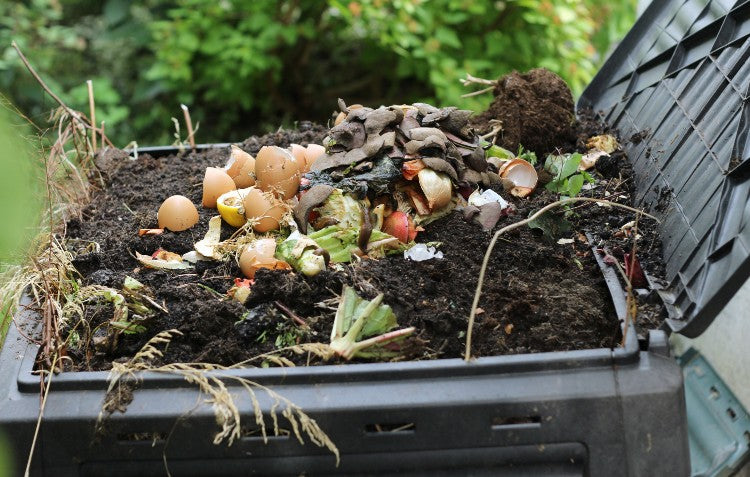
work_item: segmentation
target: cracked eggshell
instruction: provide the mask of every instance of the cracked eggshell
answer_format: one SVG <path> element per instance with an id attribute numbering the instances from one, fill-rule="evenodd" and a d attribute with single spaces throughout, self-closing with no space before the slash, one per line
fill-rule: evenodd
<path id="1" fill-rule="evenodd" d="M 237 188 L 246 188 L 255 184 L 255 158 L 251 155 L 239 148 L 238 146 L 232 145 L 232 151 L 228 162 L 225 168 L 227 173 L 234 181 Z"/>
<path id="2" fill-rule="evenodd" d="M 223 168 L 208 167 L 205 173 L 203 183 L 203 190 L 202 205 L 206 208 L 216 208 L 217 198 L 227 192 L 236 189 L 236 184 Z"/>
<path id="3" fill-rule="evenodd" d="M 287 269 L 291 268 L 286 262 L 279 260 L 274 257 L 277 243 L 274 239 L 269 238 L 265 239 L 259 239 L 245 246 L 239 258 L 239 265 L 241 270 L 246 277 L 253 279 L 257 270 L 261 268 L 278 269 Z"/>
<path id="4" fill-rule="evenodd" d="M 319 158 L 325 154 L 325 149 L 322 145 L 310 143 L 306 148 L 305 153 L 305 160 L 306 164 L 305 168 L 305 172 L 309 171 L 313 163 Z"/>
<path id="5" fill-rule="evenodd" d="M 297 161 L 300 167 L 300 172 L 306 172 L 307 167 L 306 165 L 305 152 L 306 148 L 298 144 L 290 144 L 289 150 Z"/>
<path id="6" fill-rule="evenodd" d="M 180 195 L 173 195 L 165 200 L 161 205 L 157 213 L 157 219 L 160 228 L 166 228 L 174 232 L 182 231 L 192 227 L 198 222 L 199 218 L 198 212 L 194 204 L 187 197 Z"/>
<path id="7" fill-rule="evenodd" d="M 250 187 L 244 197 L 243 202 L 246 218 L 254 223 L 253 228 L 256 232 L 262 233 L 279 228 L 280 222 L 286 210 L 283 202 L 276 198 L 270 193 L 265 193 L 256 187 Z"/>
<path id="8" fill-rule="evenodd" d="M 538 176 L 534 167 L 528 162 L 522 159 L 513 159 L 502 169 L 500 174 L 502 178 L 511 181 L 515 186 L 511 191 L 512 194 L 519 197 L 525 197 L 532 193 L 536 187 L 538 180 Z"/>
<path id="9" fill-rule="evenodd" d="M 304 165 L 300 163 L 290 151 L 276 146 L 263 146 L 257 154 L 255 164 L 256 186 L 266 192 L 272 192 L 278 197 L 282 199 L 289 199 L 295 195 L 299 189 L 301 174 Z"/>

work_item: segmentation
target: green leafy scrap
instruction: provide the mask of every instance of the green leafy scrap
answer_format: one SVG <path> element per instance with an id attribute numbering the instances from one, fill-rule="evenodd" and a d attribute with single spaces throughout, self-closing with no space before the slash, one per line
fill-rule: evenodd
<path id="1" fill-rule="evenodd" d="M 382 304 L 383 294 L 370 301 L 362 298 L 350 287 L 345 285 L 333 324 L 330 347 L 338 355 L 346 359 L 350 359 L 354 357 L 367 358 L 382 358 L 398 356 L 403 352 L 397 342 L 410 335 L 415 331 L 414 327 L 391 331 L 398 326 L 395 315 L 389 305 Z"/>
<path id="2" fill-rule="evenodd" d="M 579 152 L 574 154 L 556 155 L 551 155 L 547 157 L 544 168 L 548 172 L 553 176 L 553 180 L 546 185 L 546 189 L 568 197 L 574 197 L 578 195 L 586 182 L 592 183 L 594 180 L 592 176 L 584 171 L 577 171 L 583 157 Z"/>
<path id="3" fill-rule="evenodd" d="M 554 242 L 559 238 L 569 234 L 572 230 L 572 224 L 569 222 L 562 216 L 549 211 L 543 214 L 537 218 L 527 223 L 529 228 L 541 230 L 546 240 Z M 530 216 L 537 212 L 536 211 L 532 211 Z"/>

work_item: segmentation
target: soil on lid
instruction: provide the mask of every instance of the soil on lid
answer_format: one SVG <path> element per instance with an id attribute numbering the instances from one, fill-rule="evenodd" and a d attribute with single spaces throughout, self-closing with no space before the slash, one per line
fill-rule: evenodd
<path id="1" fill-rule="evenodd" d="M 224 165 L 229 155 L 228 148 L 156 158 L 142 154 L 135 161 L 120 151 L 111 151 L 97 159 L 106 180 L 106 189 L 98 192 L 84 212 L 84 219 L 67 223 L 67 243 L 84 285 L 96 284 L 120 289 L 127 275 L 145 284 L 168 310 L 153 317 L 144 333 L 124 335 L 113 352 L 94 351 L 93 347 L 67 350 L 72 358 L 71 370 L 107 370 L 112 360 L 126 360 L 159 331 L 175 328 L 184 333 L 170 343 L 161 362 L 204 362 L 231 365 L 296 342 L 328 342 L 337 301 L 344 284 L 351 285 L 368 300 L 383 292 L 401 327 L 415 326 L 418 334 L 410 343 L 409 359 L 457 358 L 463 355 L 468 318 L 482 260 L 491 235 L 457 211 L 425 227 L 416 242 L 439 242 L 445 258 L 413 263 L 396 254 L 379 260 L 363 260 L 307 278 L 287 271 L 259 270 L 250 300 L 244 306 L 225 297 L 235 278 L 243 276 L 235 262 L 198 262 L 194 270 L 172 271 L 145 269 L 134 257 L 136 251 L 148 255 L 160 248 L 181 254 L 190 251 L 207 230 L 207 223 L 217 210 L 199 208 L 200 222 L 185 232 L 138 237 L 138 229 L 157 227 L 156 212 L 164 198 L 181 193 L 200 205 L 204 168 Z M 614 347 L 619 339 L 619 325 L 609 292 L 582 233 L 585 229 L 606 240 L 596 245 L 605 247 L 618 258 L 632 246 L 632 239 L 622 234 L 620 227 L 633 219 L 633 214 L 617 209 L 590 205 L 574 208 L 572 244 L 553 243 L 525 226 L 502 237 L 492 254 L 474 332 L 473 355 L 477 356 Z M 582 194 L 601 198 L 607 190 L 611 200 L 630 203 L 630 172 L 621 153 L 604 164 L 595 188 Z M 303 122 L 297 131 L 282 131 L 246 140 L 240 145 L 252 155 L 262 146 L 319 143 L 327 130 Z M 527 217 L 532 212 L 558 198 L 541 187 L 530 198 L 520 199 L 502 193 L 514 206 L 514 213 L 501 219 L 496 229 Z M 658 237 L 646 228 L 639 243 L 639 256 L 644 267 L 657 276 L 660 272 Z M 85 318 L 90 329 L 112 319 L 113 306 L 101 303 L 87 306 Z M 589 114 L 578 123 L 579 147 L 588 136 L 605 131 Z M 307 322 L 310 330 L 299 329 L 288 316 L 290 311 Z M 319 360 L 288 354 L 297 364 L 320 364 Z M 222 241 L 236 230 L 223 224 Z"/>

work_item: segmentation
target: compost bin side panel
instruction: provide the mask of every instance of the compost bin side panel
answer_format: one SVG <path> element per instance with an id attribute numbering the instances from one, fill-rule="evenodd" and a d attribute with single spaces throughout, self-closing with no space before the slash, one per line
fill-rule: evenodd
<path id="1" fill-rule="evenodd" d="M 620 404 L 622 408 L 623 420 L 622 427 L 627 448 L 629 476 L 656 475 L 685 476 L 690 475 L 689 444 L 683 379 L 674 373 L 675 362 L 673 358 L 653 353 L 642 353 L 638 368 L 616 369 L 616 378 L 621 395 Z"/>
<path id="2" fill-rule="evenodd" d="M 583 93 L 577 106 L 593 108 L 616 130 L 633 166 L 637 203 L 659 218 L 666 270 L 666 283 L 660 292 L 669 313 L 667 326 L 691 338 L 702 333 L 750 275 L 750 117 L 750 3 L 743 0 L 675 0 L 652 2 Z"/>
<path id="3" fill-rule="evenodd" d="M 679 369 L 671 359 L 653 359 L 649 353 L 641 353 L 639 358 L 618 366 L 616 374 L 611 366 L 583 366 L 544 372 L 523 372 L 512 367 L 504 373 L 400 379 L 323 382 L 316 385 L 290 384 L 274 386 L 275 390 L 300 406 L 326 430 L 342 452 L 342 466 L 336 469 L 333 456 L 327 451 L 285 436 L 264 442 L 253 429 L 252 407 L 240 388 L 232 387 L 244 420 L 245 436 L 230 447 L 211 443 L 217 427 L 211 408 L 193 387 L 162 389 L 143 384 L 124 414 L 116 413 L 107 421 L 107 433 L 95 439 L 94 430 L 104 391 L 53 391 L 48 401 L 37 454 L 44 459 L 44 475 L 101 475 L 102 469 L 140 475 L 163 475 L 163 456 L 177 475 L 245 475 L 248 468 L 256 469 L 263 475 L 300 473 L 326 475 L 338 472 L 347 475 L 364 470 L 360 462 L 369 462 L 367 472 L 391 475 L 396 472 L 417 475 L 424 469 L 436 474 L 473 468 L 492 476 L 525 469 L 535 476 L 575 472 L 593 475 L 645 475 L 639 470 L 670 469 L 669 475 L 681 475 L 680 463 L 689 461 L 678 423 L 684 419 L 684 408 L 670 409 L 680 398 Z M 260 404 L 267 414 L 274 402 L 259 392 Z M 402 431 L 377 432 L 376 425 L 385 428 L 412 424 Z M 25 397 L 25 407 L 38 406 L 38 399 L 29 393 Z M 27 433 L 33 430 L 34 419 L 25 421 Z M 104 373 L 100 373 L 98 387 L 104 387 Z M 420 465 L 418 456 L 432 459 Z"/>

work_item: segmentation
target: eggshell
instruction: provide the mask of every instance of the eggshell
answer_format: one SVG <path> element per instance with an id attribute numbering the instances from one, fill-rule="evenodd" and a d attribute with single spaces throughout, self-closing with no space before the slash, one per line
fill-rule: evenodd
<path id="1" fill-rule="evenodd" d="M 322 145 L 314 144 L 308 144 L 305 151 L 306 172 L 309 171 L 313 163 L 320 157 L 325 154 L 325 149 Z"/>
<path id="2" fill-rule="evenodd" d="M 257 155 L 255 164 L 256 184 L 262 191 L 268 192 L 272 192 L 278 197 L 285 200 L 294 196 L 297 192 L 299 187 L 302 167 L 290 151 L 276 146 L 263 146 Z"/>
<path id="3" fill-rule="evenodd" d="M 253 157 L 235 145 L 231 145 L 231 149 L 230 156 L 225 167 L 225 170 L 230 177 L 234 178 L 239 172 L 242 167 L 246 161 L 248 157 Z"/>
<path id="4" fill-rule="evenodd" d="M 285 210 L 284 204 L 274 197 L 269 193 L 265 193 L 256 187 L 251 187 L 247 192 L 243 200 L 245 215 L 247 219 L 255 222 L 253 229 L 257 232 L 263 233 L 272 230 L 278 229 L 281 219 L 284 214 Z"/>
<path id="5" fill-rule="evenodd" d="M 158 211 L 157 216 L 158 223 L 160 228 L 166 228 L 174 232 L 183 231 L 193 226 L 198 222 L 199 218 L 198 212 L 195 206 L 188 198 L 181 195 L 173 195 L 165 200 L 161 205 Z"/>
<path id="6" fill-rule="evenodd" d="M 239 258 L 239 266 L 244 275 L 250 279 L 254 278 L 256 271 L 261 268 L 278 269 L 286 269 L 290 268 L 289 264 L 274 257 L 276 246 L 276 240 L 269 238 L 267 239 L 259 239 L 247 245 L 244 249 Z"/>
<path id="7" fill-rule="evenodd" d="M 504 179 L 512 181 L 515 186 L 511 191 L 512 194 L 519 197 L 525 197 L 532 193 L 536 187 L 538 180 L 538 176 L 534 167 L 529 163 L 522 159 L 513 159 L 506 164 L 504 168 L 500 171 L 500 176 Z"/>
<path id="8" fill-rule="evenodd" d="M 225 168 L 227 173 L 234 181 L 237 188 L 244 188 L 249 187 L 255 184 L 255 158 L 238 147 L 232 144 L 232 151 L 228 162 Z"/>
<path id="9" fill-rule="evenodd" d="M 221 168 L 210 167 L 206 169 L 203 182 L 203 190 L 202 205 L 206 208 L 216 208 L 216 203 L 219 196 L 229 191 L 237 188 L 231 177 Z"/>
<path id="10" fill-rule="evenodd" d="M 289 148 L 290 151 L 297 161 L 300 167 L 300 172 L 302 173 L 307 171 L 310 167 L 307 167 L 305 155 L 306 148 L 300 145 L 296 144 L 291 144 Z"/>

